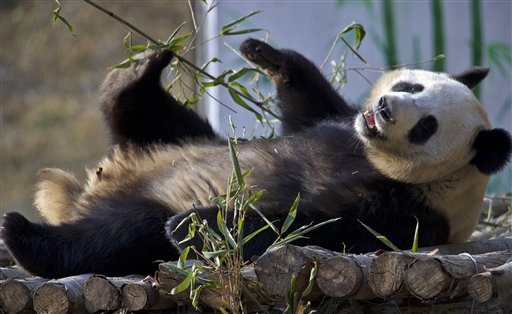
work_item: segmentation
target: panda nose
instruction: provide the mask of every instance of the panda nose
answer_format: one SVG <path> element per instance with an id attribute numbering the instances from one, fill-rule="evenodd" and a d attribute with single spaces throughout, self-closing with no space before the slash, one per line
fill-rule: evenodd
<path id="1" fill-rule="evenodd" d="M 379 99 L 377 109 L 377 113 L 381 116 L 384 121 L 388 122 L 392 122 L 393 120 L 390 108 L 389 109 L 387 98 L 384 96 Z"/>

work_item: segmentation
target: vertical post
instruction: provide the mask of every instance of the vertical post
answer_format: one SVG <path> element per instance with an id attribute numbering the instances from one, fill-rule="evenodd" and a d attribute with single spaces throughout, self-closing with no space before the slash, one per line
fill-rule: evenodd
<path id="1" fill-rule="evenodd" d="M 444 40 L 444 35 L 443 30 L 444 26 L 442 10 L 442 0 L 432 0 L 431 2 L 433 30 L 433 36 L 434 56 L 445 53 Z M 438 72 L 445 72 L 444 62 L 444 58 L 436 58 L 433 64 L 433 71 Z"/>

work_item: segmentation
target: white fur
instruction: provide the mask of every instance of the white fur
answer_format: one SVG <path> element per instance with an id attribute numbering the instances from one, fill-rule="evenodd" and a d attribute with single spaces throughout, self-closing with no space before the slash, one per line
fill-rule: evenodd
<path id="1" fill-rule="evenodd" d="M 403 69 L 387 73 L 378 81 L 366 103 L 366 108 L 375 111 L 380 98 L 385 96 L 394 121 L 388 123 L 376 113 L 375 124 L 383 138 L 364 137 L 364 118 L 360 116 L 356 117 L 355 128 L 366 147 L 368 157 L 374 166 L 390 178 L 405 182 L 416 184 L 434 208 L 440 209 L 449 219 L 451 230 L 449 237 L 449 242 L 461 242 L 466 241 L 477 222 L 488 177 L 479 173 L 475 167 L 469 164 L 475 153 L 471 146 L 479 130 L 490 129 L 489 120 L 480 103 L 466 86 L 452 79 L 448 75 L 418 70 L 407 70 Z M 412 127 L 424 116 L 433 115 L 438 121 L 438 131 L 425 143 L 420 145 L 410 143 L 407 136 Z M 393 92 L 392 88 L 398 81 L 424 85 L 423 91 L 416 93 Z"/>

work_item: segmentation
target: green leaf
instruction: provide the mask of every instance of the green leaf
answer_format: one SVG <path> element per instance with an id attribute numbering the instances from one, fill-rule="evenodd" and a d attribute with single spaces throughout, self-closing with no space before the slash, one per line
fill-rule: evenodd
<path id="1" fill-rule="evenodd" d="M 356 56 L 357 57 L 364 63 L 367 64 L 367 61 L 353 48 L 352 47 L 344 38 L 341 38 L 341 39 L 345 44 Z"/>
<path id="2" fill-rule="evenodd" d="M 298 205 L 300 200 L 300 192 L 295 199 L 293 203 L 285 220 L 281 229 L 281 234 L 284 234 L 288 229 L 296 218 L 297 214 Z"/>
<path id="3" fill-rule="evenodd" d="M 222 257 L 229 253 L 229 250 L 225 249 L 221 249 L 223 250 L 211 251 L 202 251 L 201 253 L 207 258 L 211 259 L 217 257 Z"/>
<path id="4" fill-rule="evenodd" d="M 183 47 L 179 45 L 186 40 L 193 34 L 190 33 L 185 34 L 185 35 L 178 37 L 172 39 L 167 46 L 168 49 L 174 52 L 176 52 L 183 48 Z"/>
<path id="5" fill-rule="evenodd" d="M 417 222 L 414 235 L 413 245 L 411 249 L 412 252 L 415 253 L 416 253 L 418 249 L 419 235 L 419 221 L 417 217 L 415 217 L 415 218 Z"/>
<path id="6" fill-rule="evenodd" d="M 243 246 L 244 245 L 261 232 L 269 228 L 271 226 L 267 224 L 253 232 L 249 235 L 244 238 L 242 242 Z"/>
<path id="7" fill-rule="evenodd" d="M 235 172 L 235 177 L 237 182 L 240 187 L 244 187 L 245 185 L 244 177 L 243 177 L 239 163 L 236 151 L 235 150 L 234 144 L 231 138 L 228 138 L 228 144 L 230 155 L 231 160 L 234 172 Z"/>
<path id="8" fill-rule="evenodd" d="M 261 31 L 263 31 L 263 29 L 243 29 L 245 30 L 232 31 L 228 31 L 224 33 L 221 33 L 222 36 L 237 35 L 251 33 Z"/>
<path id="9" fill-rule="evenodd" d="M 261 114 L 255 110 L 244 101 L 236 92 L 236 90 L 231 87 L 228 87 L 228 91 L 231 97 L 237 104 L 246 109 L 254 114 L 259 122 L 263 122 L 263 118 Z"/>
<path id="10" fill-rule="evenodd" d="M 327 224 L 332 223 L 342 218 L 337 217 L 339 218 L 333 218 L 315 225 L 311 226 L 309 226 L 305 229 L 301 227 L 301 228 L 300 232 L 293 232 L 291 233 L 283 239 L 278 241 L 272 245 L 272 247 L 280 245 L 288 244 L 300 238 L 303 238 L 303 235 L 314 230 Z"/>
<path id="11" fill-rule="evenodd" d="M 250 204 L 250 208 L 254 210 L 266 223 L 277 235 L 279 235 L 279 231 L 275 225 L 267 218 L 266 217 L 259 209 L 252 204 Z"/>
<path id="12" fill-rule="evenodd" d="M 185 248 L 181 253 L 178 260 L 177 265 L 178 268 L 183 269 L 188 256 L 190 250 L 190 246 L 186 248 Z"/>
<path id="13" fill-rule="evenodd" d="M 314 261 L 314 265 L 312 269 L 311 270 L 308 285 L 302 294 L 303 297 L 307 297 L 312 291 L 317 275 L 318 270 L 318 266 L 316 261 Z"/>
<path id="14" fill-rule="evenodd" d="M 205 286 L 203 285 L 201 285 L 195 289 L 194 288 L 191 292 L 191 303 L 194 308 L 198 309 L 199 302 L 200 298 L 200 295 L 202 290 Z"/>
<path id="15" fill-rule="evenodd" d="M 244 68 L 241 69 L 235 72 L 228 78 L 228 82 L 232 82 L 235 81 L 241 77 L 246 76 L 244 75 L 255 73 L 253 72 L 261 73 L 261 71 L 257 69 L 244 67 Z"/>
<path id="16" fill-rule="evenodd" d="M 131 66 L 132 62 L 133 61 L 130 58 L 126 59 L 120 63 L 112 67 L 115 68 L 120 68 L 124 69 L 125 68 L 129 68 Z"/>
<path id="17" fill-rule="evenodd" d="M 361 45 L 364 38 L 365 38 L 366 32 L 364 28 L 361 24 L 354 22 L 352 22 L 352 23 L 346 26 L 337 36 L 341 39 L 342 36 L 352 31 L 354 31 L 355 35 L 355 39 L 354 46 L 355 49 L 359 49 L 360 45 Z"/>
<path id="18" fill-rule="evenodd" d="M 176 28 L 166 41 L 165 44 L 167 46 L 168 46 L 180 30 L 185 26 L 186 22 L 183 22 Z"/>
<path id="19" fill-rule="evenodd" d="M 74 34 L 74 30 L 71 24 L 61 15 L 60 16 L 60 12 L 62 8 L 60 3 L 59 0 L 55 0 L 55 1 L 57 4 L 57 8 L 52 11 L 52 20 L 54 25 L 58 20 L 59 20 L 66 25 L 68 32 L 73 36 L 77 36 Z"/>
<path id="20" fill-rule="evenodd" d="M 233 249 L 234 248 L 236 247 L 236 242 L 229 231 L 228 227 L 227 227 L 226 223 L 223 218 L 220 210 L 219 209 L 217 216 L 217 224 L 219 229 L 221 233 L 225 238 Z"/>
<path id="21" fill-rule="evenodd" d="M 256 10 L 258 11 L 253 11 L 231 22 L 227 24 L 222 27 L 220 33 L 219 33 L 221 36 L 231 32 L 236 28 L 248 18 L 261 12 L 260 10 Z"/>
<path id="22" fill-rule="evenodd" d="M 388 239 L 387 238 L 376 231 L 359 220 L 358 220 L 362 225 L 378 239 L 391 249 L 395 251 L 399 251 L 401 250 L 397 247 Z"/>
<path id="23" fill-rule="evenodd" d="M 193 279 L 196 275 L 194 270 L 191 270 L 186 277 L 180 284 L 173 288 L 170 292 L 171 295 L 175 295 L 180 293 L 186 290 L 192 284 L 193 280 Z"/>

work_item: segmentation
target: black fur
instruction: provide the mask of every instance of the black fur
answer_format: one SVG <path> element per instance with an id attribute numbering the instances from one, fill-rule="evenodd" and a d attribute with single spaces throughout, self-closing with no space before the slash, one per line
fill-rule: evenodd
<path id="1" fill-rule="evenodd" d="M 471 89 L 480 83 L 487 76 L 489 72 L 489 68 L 481 67 L 475 67 L 468 69 L 463 72 L 459 74 L 453 75 L 452 78 L 467 86 L 467 87 Z"/>
<path id="2" fill-rule="evenodd" d="M 183 106 L 167 93 L 160 84 L 161 71 L 168 65 L 174 55 L 171 51 L 164 51 L 151 58 L 144 58 L 140 60 L 134 60 L 135 64 L 129 69 L 120 69 L 112 71 L 102 87 L 100 98 L 100 105 L 110 130 L 113 144 L 125 144 L 130 143 L 143 146 L 156 143 L 171 144 L 177 144 L 186 139 L 204 137 L 213 139 L 217 136 L 208 122 L 199 117 L 195 112 Z"/>
<path id="3" fill-rule="evenodd" d="M 436 118 L 432 115 L 428 115 L 428 116 L 421 118 L 409 132 L 408 135 L 409 142 L 414 144 L 419 145 L 426 143 L 436 132 L 438 128 L 438 123 Z"/>
<path id="4" fill-rule="evenodd" d="M 129 274 L 152 274 L 156 268 L 156 260 L 177 260 L 178 254 L 166 237 L 163 227 L 169 215 L 169 208 L 152 200 L 129 195 L 118 195 L 119 199 L 93 199 L 91 215 L 77 222 L 55 226 L 31 223 L 19 213 L 9 213 L 4 216 L 4 225 L 3 236 L 5 243 L 20 265 L 31 273 L 48 278 L 58 278 L 76 274 L 89 273 L 93 272 L 113 276 L 121 276 Z"/>
<path id="5" fill-rule="evenodd" d="M 420 224 L 420 247 L 445 243 L 449 233 L 448 220 L 435 209 L 426 205 L 426 197 L 412 185 L 401 183 L 385 178 L 370 165 L 350 123 L 356 112 L 336 93 L 314 65 L 298 53 L 286 50 L 276 50 L 264 43 L 250 39 L 242 45 L 241 50 L 246 57 L 265 68 L 276 84 L 284 129 L 288 136 L 270 141 L 258 140 L 240 144 L 240 161 L 254 167 L 254 172 L 247 178 L 248 185 L 267 190 L 258 205 L 269 219 L 282 223 L 294 198 L 300 193 L 301 199 L 298 215 L 293 227 L 321 222 L 334 216 L 342 219 L 315 231 L 297 243 L 301 245 L 314 244 L 331 249 L 352 252 L 366 252 L 385 247 L 359 223 L 357 219 L 390 238 L 399 248 L 406 249 L 411 247 L 417 217 Z M 122 192 L 106 198 L 98 197 L 89 200 L 90 216 L 76 222 L 59 226 L 31 223 L 18 214 L 6 215 L 2 237 L 18 262 L 32 273 L 46 277 L 59 277 L 92 272 L 108 275 L 151 274 L 156 267 L 153 261 L 176 259 L 178 252 L 164 237 L 164 226 L 168 217 L 167 232 L 175 246 L 185 233 L 183 229 L 170 233 L 189 212 L 144 197 L 137 185 L 118 187 Z M 113 71 L 103 85 L 102 109 L 112 133 L 114 142 L 129 147 L 131 143 L 145 147 L 152 143 L 179 144 L 186 140 L 192 143 L 199 138 L 217 139 L 209 125 L 193 112 L 184 108 L 161 87 L 158 79 L 162 70 L 172 57 L 169 52 L 149 56 L 131 69 Z M 199 176 L 203 175 L 202 169 L 212 169 L 222 162 L 229 163 L 226 143 L 216 144 L 216 140 L 210 143 L 226 149 L 225 155 L 197 156 L 198 166 L 194 170 Z M 249 242 L 244 249 L 247 257 L 261 254 L 274 239 L 274 234 L 269 229 Z M 216 207 L 194 209 L 215 227 Z M 250 211 L 245 232 L 249 233 L 261 226 L 264 222 Z M 232 169 L 220 174 L 228 178 Z"/>
<path id="6" fill-rule="evenodd" d="M 277 99 L 282 115 L 281 119 L 283 134 L 290 134 L 312 126 L 320 121 L 328 119 L 352 118 L 357 113 L 356 109 L 346 103 L 333 88 L 315 65 L 305 57 L 294 51 L 282 49 L 278 50 L 261 41 L 253 39 L 248 39 L 241 45 L 240 50 L 245 57 L 265 69 L 277 87 Z"/>
<path id="7" fill-rule="evenodd" d="M 508 162 L 509 162 L 512 151 L 512 139 L 509 133 L 502 129 L 494 129 L 490 130 L 483 130 L 479 132 L 474 142 L 473 147 L 476 151 L 476 155 L 470 163 L 475 165 L 479 170 L 481 172 L 488 175 L 498 172 L 505 167 Z"/>

